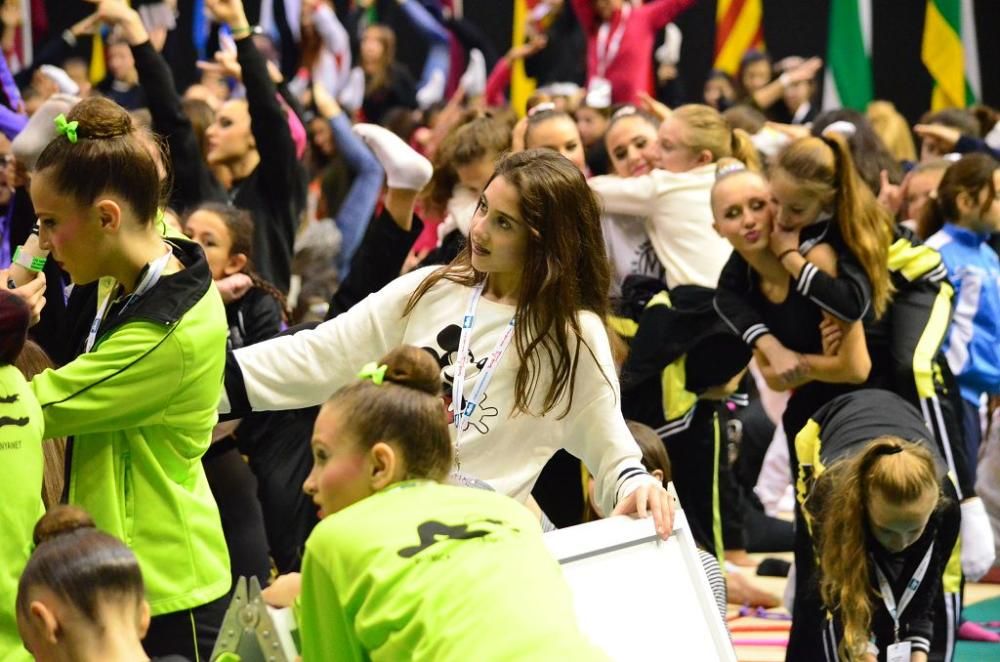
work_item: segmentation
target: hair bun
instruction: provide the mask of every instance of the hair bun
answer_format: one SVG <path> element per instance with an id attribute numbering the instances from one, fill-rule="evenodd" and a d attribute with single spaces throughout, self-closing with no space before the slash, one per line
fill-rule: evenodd
<path id="1" fill-rule="evenodd" d="M 92 528 L 96 529 L 96 525 L 88 513 L 80 507 L 67 505 L 59 505 L 52 508 L 39 520 L 34 529 L 33 539 L 36 546 L 61 535 L 68 534 L 79 529 Z"/>
<path id="2" fill-rule="evenodd" d="M 67 117 L 67 121 L 75 121 L 79 123 L 78 132 L 79 138 L 94 139 L 109 139 L 128 135 L 132 133 L 134 129 L 132 118 L 128 112 L 116 103 L 107 99 L 99 97 L 93 97 L 82 100 L 74 106 Z"/>
<path id="3" fill-rule="evenodd" d="M 417 390 L 436 397 L 441 394 L 442 385 L 439 366 L 429 353 L 414 346 L 404 345 L 393 350 L 379 360 L 379 364 L 387 366 L 384 380 L 395 384 Z"/>

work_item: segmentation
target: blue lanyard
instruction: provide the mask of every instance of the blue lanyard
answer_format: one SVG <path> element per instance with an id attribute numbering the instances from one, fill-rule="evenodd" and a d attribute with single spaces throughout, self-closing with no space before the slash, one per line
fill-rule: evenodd
<path id="1" fill-rule="evenodd" d="M 502 357 L 513 338 L 516 318 L 512 318 L 489 355 L 475 383 L 471 397 L 464 399 L 464 388 L 465 374 L 469 361 L 472 330 L 474 326 L 477 308 L 485 283 L 481 283 L 473 289 L 463 322 L 453 380 L 451 409 L 455 426 L 459 434 L 468 427 L 468 419 L 480 403 Z M 466 404 L 462 406 L 463 399 Z"/>

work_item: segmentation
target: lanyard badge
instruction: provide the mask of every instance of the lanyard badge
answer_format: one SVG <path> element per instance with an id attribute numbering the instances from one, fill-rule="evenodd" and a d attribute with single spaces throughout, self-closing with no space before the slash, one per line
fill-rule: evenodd
<path id="1" fill-rule="evenodd" d="M 157 283 L 170 260 L 172 252 L 168 244 L 166 252 L 163 256 L 148 264 L 143 277 L 133 293 L 128 296 L 125 304 L 117 314 L 122 315 L 131 303 L 145 294 Z M 84 353 L 90 352 L 96 341 L 98 332 L 111 305 L 116 286 L 108 295 L 101 304 L 98 310 L 86 339 Z"/>
<path id="2" fill-rule="evenodd" d="M 912 600 L 923 580 L 931 559 L 934 547 L 933 541 L 928 548 L 916 570 L 909 580 L 897 605 L 890 583 L 880 568 L 875 562 L 875 571 L 882 599 L 894 625 L 894 644 L 889 648 L 888 653 L 889 660 L 893 662 L 897 659 L 909 660 L 910 642 L 899 642 L 899 619 L 903 612 Z M 902 655 L 905 647 L 906 658 L 893 658 L 893 655 Z"/>
<path id="3" fill-rule="evenodd" d="M 468 420 L 480 403 L 502 357 L 513 338 L 516 318 L 512 318 L 505 328 L 482 368 L 469 398 L 464 398 L 464 381 L 470 357 L 471 336 L 475 321 L 477 308 L 485 283 L 480 283 L 472 291 L 467 309 L 463 319 L 452 389 L 452 398 L 451 409 L 455 426 L 459 434 L 468 427 Z"/>

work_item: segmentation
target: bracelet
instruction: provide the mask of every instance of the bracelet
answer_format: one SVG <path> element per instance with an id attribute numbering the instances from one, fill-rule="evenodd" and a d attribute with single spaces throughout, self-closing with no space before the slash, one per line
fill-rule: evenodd
<path id="1" fill-rule="evenodd" d="M 784 257 L 792 253 L 797 253 L 799 248 L 791 248 L 793 249 L 788 249 L 779 254 L 777 257 L 780 263 Z"/>
<path id="2" fill-rule="evenodd" d="M 249 35 L 254 32 L 254 28 L 249 25 L 245 25 L 235 28 L 230 28 L 230 32 L 233 37 L 236 38 Z"/>
<path id="3" fill-rule="evenodd" d="M 26 253 L 22 253 L 20 245 L 15 250 L 12 263 L 17 264 L 32 272 L 43 272 L 47 259 L 46 257 L 39 257 L 31 256 Z"/>

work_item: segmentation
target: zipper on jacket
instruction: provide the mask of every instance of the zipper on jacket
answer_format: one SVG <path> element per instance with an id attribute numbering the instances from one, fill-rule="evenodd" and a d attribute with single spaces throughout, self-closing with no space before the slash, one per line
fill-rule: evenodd
<path id="1" fill-rule="evenodd" d="M 130 451 L 126 450 L 122 452 L 121 459 L 123 467 L 123 482 L 122 486 L 124 499 L 123 508 L 123 532 L 126 544 L 130 546 L 133 544 L 134 512 L 134 507 L 135 503 Z"/>

